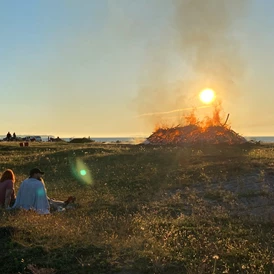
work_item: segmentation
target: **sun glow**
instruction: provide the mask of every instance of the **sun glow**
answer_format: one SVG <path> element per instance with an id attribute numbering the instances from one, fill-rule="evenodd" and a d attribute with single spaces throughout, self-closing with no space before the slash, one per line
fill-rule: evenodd
<path id="1" fill-rule="evenodd" d="M 212 102 L 213 100 L 214 102 L 215 96 L 215 92 L 211 89 L 203 89 L 205 90 L 201 91 L 200 96 L 199 94 L 200 99 L 203 103 L 208 104 Z"/>

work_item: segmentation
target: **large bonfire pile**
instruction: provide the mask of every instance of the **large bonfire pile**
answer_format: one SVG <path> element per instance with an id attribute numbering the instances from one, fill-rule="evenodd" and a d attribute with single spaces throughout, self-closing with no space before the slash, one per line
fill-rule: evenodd
<path id="1" fill-rule="evenodd" d="M 180 125 L 173 127 L 161 127 L 157 128 L 153 134 L 147 138 L 147 142 L 153 144 L 241 144 L 247 142 L 247 140 L 231 129 L 226 123 L 228 119 L 229 115 L 224 123 L 221 123 L 220 116 L 220 110 L 218 106 L 215 106 L 212 118 L 207 117 L 202 121 L 198 121 L 193 111 L 189 116 L 185 116 L 186 123 L 185 127 Z"/>

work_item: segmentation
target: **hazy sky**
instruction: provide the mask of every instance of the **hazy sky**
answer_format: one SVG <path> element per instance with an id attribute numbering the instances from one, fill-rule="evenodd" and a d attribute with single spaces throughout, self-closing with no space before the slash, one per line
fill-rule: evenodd
<path id="1" fill-rule="evenodd" d="M 147 136 L 152 133 L 156 124 L 178 124 L 180 116 L 187 114 L 190 110 L 152 115 L 141 115 L 150 113 L 167 112 L 180 109 L 196 108 L 196 115 L 202 118 L 211 113 L 212 107 L 204 108 L 198 97 L 200 90 L 207 87 L 213 88 L 222 104 L 224 121 L 227 114 L 230 114 L 229 122 L 233 130 L 243 135 L 274 135 L 274 113 L 273 109 L 274 97 L 274 0 L 268 0 L 120 0 L 0 0 L 0 32 L 1 36 L 0 55 L 1 64 L 0 71 L 1 109 L 0 135 L 8 133 L 50 135 L 64 137 Z"/>

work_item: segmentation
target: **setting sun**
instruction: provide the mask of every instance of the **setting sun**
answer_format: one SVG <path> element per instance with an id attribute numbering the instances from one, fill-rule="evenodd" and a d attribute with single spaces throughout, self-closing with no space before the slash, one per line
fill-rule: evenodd
<path id="1" fill-rule="evenodd" d="M 211 89 L 206 89 L 202 91 L 201 90 L 200 96 L 199 94 L 200 100 L 204 103 L 208 104 L 211 103 L 215 98 L 215 92 Z"/>

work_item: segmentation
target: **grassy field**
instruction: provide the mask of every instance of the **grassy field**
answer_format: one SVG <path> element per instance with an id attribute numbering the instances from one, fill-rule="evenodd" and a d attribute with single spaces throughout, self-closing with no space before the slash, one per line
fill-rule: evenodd
<path id="1" fill-rule="evenodd" d="M 1 169 L 12 168 L 16 175 L 16 190 L 31 168 L 37 166 L 46 172 L 44 177 L 49 197 L 64 200 L 70 195 L 76 196 L 78 206 L 74 209 L 43 216 L 24 211 L 0 211 L 0 273 L 34 273 L 38 274 L 55 273 L 111 273 L 126 274 L 151 273 L 274 273 L 274 185 L 274 145 L 210 146 L 191 147 L 108 144 L 31 143 L 29 147 L 19 147 L 18 143 L 7 143 L 1 142 L 0 147 Z"/>

